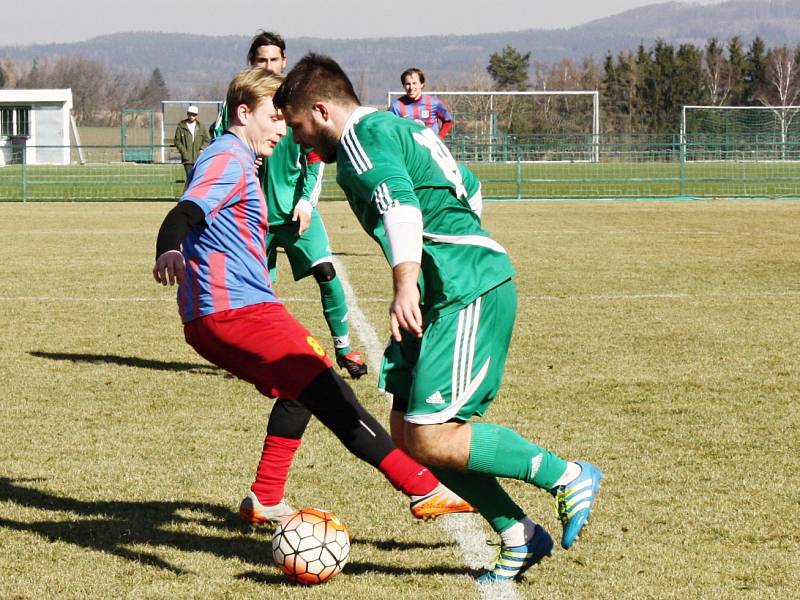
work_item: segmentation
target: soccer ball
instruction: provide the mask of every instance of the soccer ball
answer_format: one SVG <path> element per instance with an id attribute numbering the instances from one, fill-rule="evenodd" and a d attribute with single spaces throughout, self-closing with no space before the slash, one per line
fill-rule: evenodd
<path id="1" fill-rule="evenodd" d="M 272 540 L 272 553 L 274 562 L 288 578 L 295 582 L 308 585 L 323 583 L 341 572 L 349 557 L 350 541 L 346 526 L 331 512 L 314 508 L 302 508 L 283 520 L 277 527 Z"/>

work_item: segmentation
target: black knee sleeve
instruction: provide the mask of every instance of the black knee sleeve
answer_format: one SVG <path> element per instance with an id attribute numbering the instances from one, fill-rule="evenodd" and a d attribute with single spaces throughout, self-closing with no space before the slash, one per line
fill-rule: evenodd
<path id="1" fill-rule="evenodd" d="M 313 276 L 318 283 L 322 283 L 330 281 L 336 277 L 335 268 L 331 262 L 323 262 L 312 267 L 310 271 Z"/>
<path id="2" fill-rule="evenodd" d="M 317 377 L 303 392 L 298 399 L 321 422 L 333 432 L 352 454 L 371 465 L 377 467 L 384 457 L 396 447 L 387 432 L 363 406 L 359 404 L 352 389 L 333 369 L 328 369 Z"/>
<path id="3" fill-rule="evenodd" d="M 267 428 L 267 435 L 271 435 L 291 439 L 301 439 L 302 436 L 311 418 L 311 413 L 303 404 L 296 400 L 282 399 L 278 399 L 275 403 L 269 417 Z"/>

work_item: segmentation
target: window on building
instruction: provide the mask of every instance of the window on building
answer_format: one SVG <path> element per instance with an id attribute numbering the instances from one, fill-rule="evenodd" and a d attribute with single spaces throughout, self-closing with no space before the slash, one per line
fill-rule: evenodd
<path id="1" fill-rule="evenodd" d="M 30 135 L 30 107 L 2 107 L 0 110 L 0 137 L 8 137 L 14 135 Z"/>

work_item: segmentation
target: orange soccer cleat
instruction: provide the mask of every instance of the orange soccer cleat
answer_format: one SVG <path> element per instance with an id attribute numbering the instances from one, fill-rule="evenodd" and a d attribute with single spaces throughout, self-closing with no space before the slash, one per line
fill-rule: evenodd
<path id="1" fill-rule="evenodd" d="M 410 504 L 410 509 L 413 516 L 418 519 L 430 520 L 446 514 L 467 513 L 472 513 L 477 512 L 473 506 L 440 483 L 436 488 L 426 495 L 412 500 Z"/>

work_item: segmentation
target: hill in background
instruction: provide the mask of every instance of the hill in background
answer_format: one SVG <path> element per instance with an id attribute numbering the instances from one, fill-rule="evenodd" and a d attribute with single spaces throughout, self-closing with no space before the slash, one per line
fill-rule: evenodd
<path id="1" fill-rule="evenodd" d="M 530 51 L 532 61 L 551 63 L 566 58 L 578 60 L 588 56 L 600 62 L 606 53 L 635 48 L 641 43 L 648 47 L 658 38 L 677 44 L 689 42 L 702 47 L 711 36 L 725 41 L 738 34 L 746 44 L 758 34 L 768 46 L 795 45 L 800 41 L 800 3 L 796 0 L 731 0 L 719 4 L 705 5 L 670 2 L 650 5 L 567 29 L 550 30 L 530 29 L 514 32 L 476 35 L 381 38 L 349 40 L 302 37 L 287 39 L 290 63 L 308 51 L 324 52 L 336 58 L 350 75 L 364 99 L 372 103 L 384 103 L 387 90 L 400 90 L 399 74 L 408 66 L 418 66 L 426 72 L 430 89 L 435 89 L 438 82 L 453 83 L 470 79 L 472 74 L 483 73 L 490 54 L 510 45 L 523 53 Z M 147 72 L 159 67 L 174 98 L 186 99 L 222 93 L 225 84 L 236 71 L 244 66 L 244 57 L 249 41 L 248 36 L 208 36 L 147 32 L 132 32 L 103 36 L 76 43 L 0 47 L 0 57 L 25 62 L 63 56 L 79 56 L 105 64 L 111 68 Z"/>

